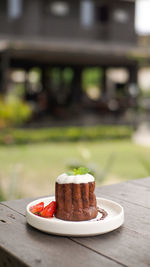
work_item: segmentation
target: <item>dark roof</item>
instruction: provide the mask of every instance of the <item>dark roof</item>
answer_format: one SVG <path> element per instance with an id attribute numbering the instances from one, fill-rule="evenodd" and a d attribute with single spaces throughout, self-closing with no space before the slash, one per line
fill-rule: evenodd
<path id="1" fill-rule="evenodd" d="M 100 64 L 104 65 L 111 64 L 127 64 L 130 62 L 135 60 L 135 58 L 140 57 L 150 58 L 150 47 L 145 48 L 134 45 L 127 44 L 109 43 L 97 41 L 86 42 L 86 41 L 59 40 L 36 40 L 34 37 L 34 40 L 21 39 L 21 40 L 12 38 L 11 41 L 8 39 L 4 39 L 0 41 L 0 53 L 9 50 L 12 58 L 17 59 L 21 59 L 44 63 L 81 64 L 87 64 L 91 65 Z"/>

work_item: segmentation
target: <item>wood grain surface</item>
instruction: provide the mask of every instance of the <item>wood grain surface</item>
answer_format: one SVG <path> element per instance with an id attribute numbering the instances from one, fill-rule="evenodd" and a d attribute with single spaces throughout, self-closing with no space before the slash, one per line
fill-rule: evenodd
<path id="1" fill-rule="evenodd" d="M 25 212 L 26 205 L 33 199 L 23 199 L 5 202 L 0 203 L 0 266 L 73 266 L 109 266 L 107 267 L 127 266 L 131 267 L 133 266 L 146 267 L 150 266 L 150 178 L 147 178 L 103 187 L 96 188 L 96 195 L 102 197 L 113 200 L 119 203 L 124 207 L 125 213 L 125 222 L 123 226 L 112 232 L 94 237 L 84 237 L 80 238 L 68 237 L 62 237 L 46 234 L 31 227 L 26 223 Z"/>

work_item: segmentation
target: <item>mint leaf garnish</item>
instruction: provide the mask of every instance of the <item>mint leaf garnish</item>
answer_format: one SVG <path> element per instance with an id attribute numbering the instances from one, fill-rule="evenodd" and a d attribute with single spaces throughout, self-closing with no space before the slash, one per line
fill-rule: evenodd
<path id="1" fill-rule="evenodd" d="M 69 171 L 65 173 L 69 176 L 74 175 L 83 175 L 89 173 L 91 174 L 91 172 L 88 168 L 82 167 L 78 168 L 76 168 L 72 171 Z"/>
<path id="2" fill-rule="evenodd" d="M 81 167 L 77 169 L 74 169 L 74 175 L 81 175 L 86 174 L 90 172 L 88 168 L 82 167 Z"/>

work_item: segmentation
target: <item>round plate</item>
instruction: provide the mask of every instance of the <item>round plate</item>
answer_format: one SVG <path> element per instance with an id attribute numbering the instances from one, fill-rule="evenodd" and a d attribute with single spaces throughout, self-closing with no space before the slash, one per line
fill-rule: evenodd
<path id="1" fill-rule="evenodd" d="M 34 201 L 28 204 L 26 208 L 26 218 L 28 223 L 35 228 L 44 232 L 57 235 L 68 236 L 92 236 L 102 234 L 109 232 L 118 228 L 123 224 L 124 220 L 124 211 L 122 206 L 115 202 L 107 199 L 97 197 L 97 205 L 108 213 L 107 217 L 103 220 L 97 220 L 101 218 L 101 214 L 98 215 L 95 219 L 86 221 L 80 221 L 78 222 L 61 220 L 56 218 L 57 217 L 49 218 L 45 218 L 32 214 L 29 209 L 32 206 L 37 204 L 43 201 L 45 206 L 46 205 L 50 203 L 50 202 L 55 200 L 55 197 L 48 197 L 46 198 L 42 198 Z"/>

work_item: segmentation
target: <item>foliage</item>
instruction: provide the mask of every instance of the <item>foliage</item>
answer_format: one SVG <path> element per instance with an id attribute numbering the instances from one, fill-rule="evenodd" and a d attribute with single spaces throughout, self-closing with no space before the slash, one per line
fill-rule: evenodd
<path id="1" fill-rule="evenodd" d="M 0 128 L 16 126 L 20 126 L 21 125 L 30 118 L 31 114 L 31 110 L 29 106 L 24 102 L 19 99 L 19 97 L 11 95 L 7 95 L 4 100 L 0 99 Z"/>
<path id="2" fill-rule="evenodd" d="M 96 68 L 86 68 L 83 72 L 83 88 L 86 89 L 90 86 L 93 85 L 91 86 L 95 86 L 99 87 L 101 83 L 103 74 L 102 70 L 100 68 L 94 67 Z"/>
<path id="3" fill-rule="evenodd" d="M 0 134 L 0 144 L 8 144 L 12 143 L 19 144 L 34 143 L 52 141 L 62 142 L 67 141 L 74 141 L 72 142 L 81 141 L 87 141 L 104 140 L 108 140 L 127 139 L 131 137 L 133 130 L 131 127 L 127 126 L 93 126 L 91 127 L 63 127 L 53 128 L 31 129 L 4 129 Z"/>

